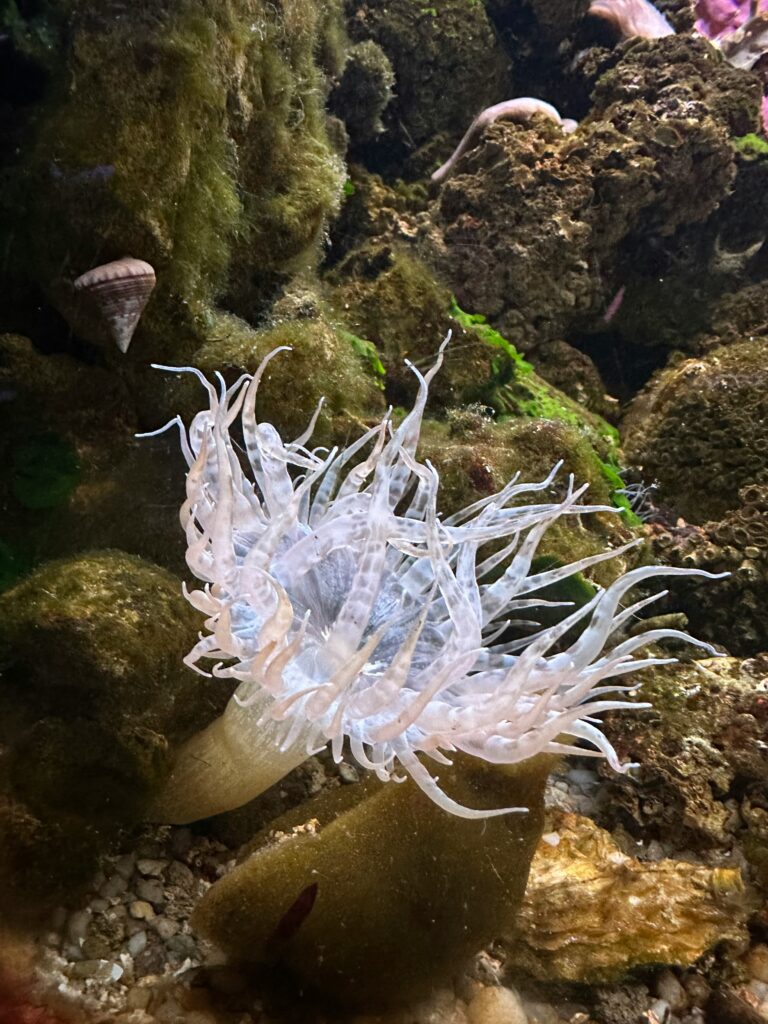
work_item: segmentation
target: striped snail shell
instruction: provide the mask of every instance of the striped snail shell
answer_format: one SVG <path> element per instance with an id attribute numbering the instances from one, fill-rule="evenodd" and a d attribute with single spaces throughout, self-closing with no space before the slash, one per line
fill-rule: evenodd
<path id="1" fill-rule="evenodd" d="M 77 292 L 86 295 L 99 314 L 110 335 L 122 353 L 127 351 L 139 320 L 156 282 L 155 270 L 148 262 L 130 257 L 123 258 L 90 269 L 75 280 L 74 287 Z"/>

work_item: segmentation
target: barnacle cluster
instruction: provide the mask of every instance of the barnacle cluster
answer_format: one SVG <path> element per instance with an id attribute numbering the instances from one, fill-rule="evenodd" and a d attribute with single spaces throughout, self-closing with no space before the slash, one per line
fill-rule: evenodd
<path id="1" fill-rule="evenodd" d="M 177 418 L 189 471 L 181 519 L 187 535 L 189 567 L 205 586 L 186 595 L 205 616 L 206 631 L 185 660 L 195 669 L 213 660 L 212 673 L 240 683 L 225 715 L 184 747 L 156 815 L 167 820 L 189 820 L 244 803 L 327 742 L 340 760 L 346 743 L 357 762 L 386 781 L 404 770 L 441 808 L 468 818 L 513 810 L 470 810 L 448 797 L 418 755 L 447 766 L 457 750 L 495 764 L 514 764 L 541 752 L 590 752 L 622 771 L 617 755 L 594 722 L 599 713 L 624 706 L 622 678 L 642 667 L 666 662 L 656 654 L 634 659 L 636 651 L 662 638 L 691 639 L 675 629 L 654 629 L 607 643 L 652 597 L 620 610 L 625 593 L 635 584 L 661 574 L 687 571 L 650 566 L 634 569 L 550 626 L 509 635 L 511 621 L 546 603 L 534 593 L 615 554 L 609 550 L 537 572 L 531 566 L 544 531 L 561 517 L 607 510 L 578 503 L 584 490 L 569 481 L 565 495 L 555 503 L 535 499 L 552 485 L 557 467 L 539 484 L 520 483 L 516 476 L 500 490 L 443 519 L 437 513 L 438 474 L 430 463 L 418 462 L 416 450 L 430 383 L 442 362 L 446 342 L 426 375 L 411 366 L 419 385 L 414 406 L 397 427 L 388 415 L 342 451 L 306 447 L 321 407 L 301 437 L 285 444 L 273 425 L 256 420 L 257 391 L 274 349 L 254 374 L 217 388 L 195 370 L 208 392 L 209 407 L 196 415 L 187 434 Z M 240 420 L 244 459 L 231 430 Z"/>

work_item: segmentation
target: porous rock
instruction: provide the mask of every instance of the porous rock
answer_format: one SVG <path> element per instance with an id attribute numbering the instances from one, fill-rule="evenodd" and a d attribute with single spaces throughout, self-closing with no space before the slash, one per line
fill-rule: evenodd
<path id="1" fill-rule="evenodd" d="M 758 338 L 719 348 L 700 358 L 677 360 L 655 375 L 632 404 L 621 426 L 626 458 L 646 480 L 659 483 L 659 499 L 691 523 L 700 524 L 720 517 L 739 506 L 739 491 L 748 484 L 768 485 L 768 373 L 765 362 L 765 344 Z"/>

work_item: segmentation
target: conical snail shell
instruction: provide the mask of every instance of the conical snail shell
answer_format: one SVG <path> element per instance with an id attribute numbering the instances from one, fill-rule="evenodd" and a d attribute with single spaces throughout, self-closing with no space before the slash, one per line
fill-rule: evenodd
<path id="1" fill-rule="evenodd" d="M 111 336 L 122 353 L 127 352 L 136 327 L 156 282 L 154 269 L 149 263 L 129 256 L 91 269 L 76 279 L 73 285 L 76 291 L 87 295 L 98 311 Z"/>

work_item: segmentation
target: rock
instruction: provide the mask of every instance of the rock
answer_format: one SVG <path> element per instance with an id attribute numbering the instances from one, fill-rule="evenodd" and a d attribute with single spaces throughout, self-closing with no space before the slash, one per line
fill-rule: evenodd
<path id="1" fill-rule="evenodd" d="M 732 91 L 721 97 L 710 77 L 724 66 L 710 46 L 673 36 L 617 54 L 618 62 L 598 83 L 595 106 L 576 134 L 564 136 L 558 127 L 545 122 L 522 126 L 499 121 L 490 125 L 458 163 L 455 175 L 442 186 L 430 214 L 430 225 L 420 242 L 423 254 L 454 290 L 461 308 L 485 315 L 507 339 L 527 352 L 535 344 L 563 338 L 587 325 L 592 331 L 604 329 L 600 318 L 627 277 L 635 236 L 648 246 L 684 225 L 705 220 L 727 194 L 735 173 L 735 159 L 728 141 L 733 111 L 749 109 L 750 99 L 759 102 L 751 77 L 727 68 L 725 73 Z M 698 110 L 695 131 L 691 131 L 693 109 Z M 483 253 L 482 260 L 467 259 L 468 253 Z M 624 306 L 611 328 L 620 327 Z"/>
<path id="2" fill-rule="evenodd" d="M 155 916 L 155 912 L 151 904 L 144 900 L 138 900 L 130 903 L 130 913 L 132 917 L 138 920 L 152 920 Z"/>
<path id="3" fill-rule="evenodd" d="M 637 695 L 628 699 L 648 701 L 654 706 L 636 715 L 609 714 L 604 721 L 604 731 L 622 759 L 639 763 L 639 768 L 630 780 L 612 773 L 605 780 L 605 820 L 608 825 L 621 824 L 638 836 L 654 833 L 680 847 L 731 849 L 737 834 L 749 858 L 755 856 L 757 865 L 763 863 L 768 824 L 760 810 L 763 800 L 761 793 L 768 765 L 768 723 L 763 702 L 768 691 L 768 667 L 758 660 L 746 661 L 734 658 L 709 658 L 691 663 L 650 668 Z M 743 794 L 734 817 L 728 801 L 732 790 Z"/>
<path id="4" fill-rule="evenodd" d="M 196 633 L 195 615 L 180 594 L 178 580 L 163 570 L 121 552 L 109 551 L 84 555 L 46 565 L 0 596 L 0 657 L 4 676 L 3 714 L 13 705 L 14 732 L 8 736 L 8 776 L 12 797 L 4 810 L 0 791 L 0 877 L 12 871 L 15 887 L 4 889 L 9 900 L 16 893 L 25 910 L 88 878 L 96 856 L 115 840 L 120 830 L 140 820 L 153 790 L 167 770 L 169 746 L 220 712 L 229 694 L 227 685 L 209 684 L 189 673 L 181 661 Z M 111 899 L 127 890 L 126 874 L 115 871 L 101 886 L 100 896 Z M 31 889 L 23 897 L 26 877 Z"/>
<path id="5" fill-rule="evenodd" d="M 481 987 L 468 1004 L 467 1011 L 467 1018 L 470 1024 L 528 1024 L 528 1017 L 518 995 L 512 989 L 501 987 Z"/>
<path id="6" fill-rule="evenodd" d="M 645 479 L 659 482 L 659 499 L 690 522 L 700 524 L 720 517 L 739 506 L 739 491 L 749 484 L 764 485 L 768 479 L 768 407 L 765 395 L 767 383 L 763 341 L 745 340 L 694 359 L 677 360 L 654 376 L 630 407 L 621 427 L 628 461 Z M 703 472 L 708 485 L 702 488 Z"/>
<path id="7" fill-rule="evenodd" d="M 553 823 L 561 839 L 556 846 L 541 842 L 532 864 L 531 875 L 516 930 L 505 935 L 510 964 L 547 983 L 563 981 L 596 984 L 621 978 L 627 971 L 642 965 L 662 963 L 688 966 L 721 939 L 742 937 L 751 905 L 738 870 L 706 867 L 670 859 L 646 864 L 620 853 L 609 835 L 585 818 L 555 811 Z"/>
<path id="8" fill-rule="evenodd" d="M 673 1013 L 678 1014 L 685 1009 L 688 1003 L 687 991 L 672 971 L 666 969 L 656 978 L 655 991 L 658 998 L 666 1002 Z"/>
<path id="9" fill-rule="evenodd" d="M 140 931 L 131 936 L 128 942 L 127 946 L 129 954 L 135 958 L 145 950 L 147 946 L 147 935 L 145 931 Z"/>
<path id="10" fill-rule="evenodd" d="M 168 866 L 169 861 L 149 858 L 140 858 L 136 863 L 136 868 L 141 875 L 155 877 L 159 878 L 163 876 L 165 870 Z"/>
<path id="11" fill-rule="evenodd" d="M 7 45 L 12 54 L 24 49 L 29 35 L 49 41 L 35 53 L 35 72 L 64 86 L 34 98 L 34 114 L 22 138 L 9 139 L 4 125 L 0 150 L 15 153 L 13 168 L 7 177 L 0 216 L 18 239 L 13 263 L 2 270 L 2 292 L 29 306 L 29 291 L 37 286 L 70 320 L 79 336 L 103 344 L 104 338 L 75 303 L 70 281 L 93 266 L 95 252 L 103 262 L 129 254 L 153 264 L 159 281 L 127 357 L 141 362 L 182 360 L 231 268 L 227 307 L 246 316 L 270 299 L 292 262 L 313 260 L 325 217 L 339 202 L 344 169 L 327 141 L 323 111 L 326 90 L 318 60 L 322 52 L 333 75 L 341 68 L 344 39 L 338 11 L 311 1 L 299 9 L 258 8 L 242 0 L 226 10 L 199 0 L 158 19 L 152 7 L 134 6 L 127 13 L 45 10 L 31 29 L 21 14 L 10 30 Z M 164 141 L 161 154 L 150 140 L 161 137 Z M 293 122 L 295 110 L 303 111 L 300 125 Z"/>
<path id="12" fill-rule="evenodd" d="M 123 976 L 123 969 L 120 965 L 106 959 L 82 960 L 68 967 L 67 973 L 73 978 L 96 981 L 102 983 L 108 983 L 117 981 Z"/>
<path id="13" fill-rule="evenodd" d="M 385 5 L 363 2 L 350 3 L 349 31 L 354 41 L 373 40 L 386 55 L 394 71 L 396 85 L 394 98 L 384 110 L 383 121 L 386 128 L 387 151 L 379 156 L 379 162 L 391 162 L 412 152 L 414 147 L 426 147 L 441 133 L 446 148 L 456 143 L 480 109 L 496 101 L 507 92 L 510 85 L 509 73 L 510 59 L 503 49 L 483 6 L 468 5 L 459 0 L 444 0 L 439 9 L 414 7 L 408 0 L 393 0 Z M 426 150 L 434 160 L 437 155 L 433 146 Z M 429 158 L 425 155 L 419 164 Z"/>
<path id="14" fill-rule="evenodd" d="M 163 885 L 159 880 L 151 879 L 140 879 L 136 882 L 135 889 L 140 901 L 152 904 L 156 907 L 164 905 L 165 897 Z"/>
<path id="15" fill-rule="evenodd" d="M 751 948 L 745 959 L 745 965 L 751 977 L 761 982 L 768 984 L 768 946 L 762 944 L 758 944 Z"/>
<path id="16" fill-rule="evenodd" d="M 717 520 L 706 522 L 699 528 L 681 522 L 676 525 L 652 524 L 652 545 L 660 560 L 675 566 L 694 567 L 715 573 L 729 573 L 726 578 L 714 581 L 681 578 L 672 582 L 671 590 L 675 604 L 684 610 L 696 635 L 728 649 L 733 654 L 745 656 L 760 654 L 768 647 L 768 630 L 762 610 L 768 597 L 768 537 L 764 526 L 768 512 L 768 486 L 751 484 L 739 490 L 736 507 Z"/>

